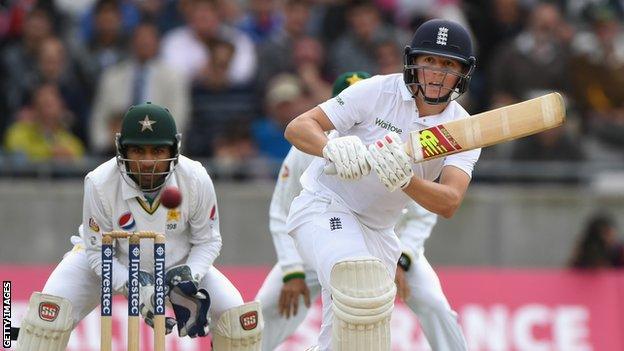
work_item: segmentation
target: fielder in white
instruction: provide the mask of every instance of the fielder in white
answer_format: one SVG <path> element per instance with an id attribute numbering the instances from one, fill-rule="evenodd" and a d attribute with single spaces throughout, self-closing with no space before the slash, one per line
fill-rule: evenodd
<path id="1" fill-rule="evenodd" d="M 292 147 L 282 164 L 273 195 L 270 208 L 270 230 L 277 255 L 278 261 L 266 278 L 256 297 L 261 302 L 265 325 L 263 332 L 262 350 L 273 351 L 289 336 L 295 331 L 305 318 L 311 301 L 316 300 L 320 291 L 320 285 L 313 269 L 305 265 L 295 246 L 293 239 L 286 233 L 286 220 L 291 203 L 302 189 L 299 179 L 315 157 Z M 424 255 L 424 244 L 437 220 L 437 216 L 412 201 L 408 204 L 395 229 L 402 243 L 402 256 L 396 272 L 397 293 L 418 316 L 425 335 L 434 350 L 466 350 L 466 345 L 461 328 L 457 322 L 457 314 L 453 311 L 444 295 L 438 278 Z M 334 96 L 349 86 L 371 76 L 365 72 L 346 72 L 337 78 L 334 84 Z"/>
<path id="2" fill-rule="evenodd" d="M 466 91 L 476 62 L 472 52 L 472 41 L 467 31 L 456 23 L 444 20 L 430 20 L 418 28 L 409 46 L 405 49 L 403 74 L 394 74 L 370 78 L 348 88 L 335 97 L 297 117 L 288 125 L 285 135 L 294 146 L 306 153 L 317 156 L 301 178 L 303 190 L 291 205 L 287 222 L 287 230 L 294 239 L 302 260 L 316 272 L 321 286 L 323 317 L 318 350 L 390 351 L 389 321 L 396 291 L 394 280 L 397 262 L 401 254 L 401 244 L 393 229 L 406 205 L 413 200 L 431 212 L 450 218 L 458 209 L 470 182 L 472 171 L 480 153 L 478 149 L 414 165 L 401 146 L 407 137 L 407 132 L 468 116 L 467 112 L 454 100 Z M 332 162 L 335 166 L 338 176 L 325 174 L 325 167 Z M 336 136 L 328 138 L 324 131 L 337 130 Z"/>
<path id="3" fill-rule="evenodd" d="M 155 104 L 147 103 L 131 107 L 123 118 L 121 133 L 117 137 L 118 155 L 95 169 L 86 176 L 84 186 L 83 216 L 78 235 L 72 237 L 73 249 L 67 253 L 48 279 L 42 292 L 33 294 L 26 318 L 21 322 L 17 350 L 32 350 L 42 343 L 48 343 L 46 350 L 64 350 L 72 328 L 100 303 L 102 233 L 112 231 L 148 231 L 163 232 L 166 237 L 166 281 L 170 294 L 168 298 L 177 318 L 167 318 L 167 333 L 177 324 L 178 335 L 194 337 L 208 335 L 209 315 L 215 322 L 212 327 L 213 344 L 216 351 L 260 350 L 263 323 L 259 303 L 253 302 L 245 304 L 239 292 L 212 264 L 221 250 L 217 200 L 211 178 L 200 163 L 179 155 L 180 139 L 174 120 L 168 110 Z M 151 242 L 141 241 L 141 269 L 140 310 L 147 323 L 153 326 L 153 247 Z M 127 295 L 128 267 L 128 239 L 118 239 L 115 244 L 115 258 L 113 264 L 113 293 Z M 167 209 L 159 204 L 160 191 L 165 185 L 178 187 L 182 195 L 182 202 L 178 208 Z M 51 301 L 60 307 L 58 323 L 43 323 L 41 313 L 37 314 L 38 303 Z M 45 334 L 57 335 L 52 339 Z"/>

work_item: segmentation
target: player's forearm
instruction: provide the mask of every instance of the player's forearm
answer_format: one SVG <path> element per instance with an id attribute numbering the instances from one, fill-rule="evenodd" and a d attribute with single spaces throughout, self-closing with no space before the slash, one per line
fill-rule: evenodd
<path id="1" fill-rule="evenodd" d="M 220 235 L 218 240 L 216 239 L 198 244 L 193 244 L 190 250 L 186 264 L 189 266 L 194 277 L 199 277 L 199 279 L 203 278 L 213 264 L 215 260 L 218 256 L 222 246 Z"/>
<path id="2" fill-rule="evenodd" d="M 412 177 L 410 184 L 403 190 L 409 197 L 428 210 L 443 217 L 448 218 L 452 217 L 460 205 L 464 195 L 454 188 L 450 186 L 433 182 L 415 177 Z"/>
<path id="3" fill-rule="evenodd" d="M 298 149 L 308 154 L 316 156 L 323 157 L 322 151 L 327 142 L 328 139 L 323 130 L 329 130 L 332 128 L 326 129 L 319 123 L 315 117 L 315 114 L 324 113 L 317 107 L 297 117 L 289 123 L 285 131 L 285 138 L 294 146 Z"/>

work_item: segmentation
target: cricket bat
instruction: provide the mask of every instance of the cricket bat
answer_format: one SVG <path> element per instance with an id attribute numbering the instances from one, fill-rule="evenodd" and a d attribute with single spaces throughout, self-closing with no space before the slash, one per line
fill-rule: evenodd
<path id="1" fill-rule="evenodd" d="M 562 125 L 565 120 L 565 106 L 562 96 L 555 92 L 532 99 L 470 116 L 466 118 L 445 123 L 421 130 L 409 132 L 409 141 L 403 145 L 408 155 L 416 162 L 420 162 L 445 156 L 460 152 L 489 146 L 531 135 Z"/>
<path id="2" fill-rule="evenodd" d="M 406 152 L 412 159 L 416 163 L 447 156 L 456 153 L 489 146 L 531 135 L 563 125 L 565 118 L 565 106 L 562 96 L 558 93 L 554 92 L 529 100 L 473 115 L 469 117 L 441 124 L 417 131 L 409 132 L 408 141 L 402 145 Z M 336 174 L 335 164 L 325 166 L 324 173 L 329 175 Z"/>

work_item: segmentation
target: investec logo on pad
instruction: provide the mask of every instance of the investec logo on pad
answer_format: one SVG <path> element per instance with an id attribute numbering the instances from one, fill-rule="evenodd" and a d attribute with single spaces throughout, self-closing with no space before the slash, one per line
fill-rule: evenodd
<path id="1" fill-rule="evenodd" d="M 389 122 L 383 120 L 378 118 L 376 118 L 375 121 L 375 125 L 376 125 L 389 131 L 399 133 L 397 134 L 401 134 L 402 133 L 402 129 L 398 128 Z"/>

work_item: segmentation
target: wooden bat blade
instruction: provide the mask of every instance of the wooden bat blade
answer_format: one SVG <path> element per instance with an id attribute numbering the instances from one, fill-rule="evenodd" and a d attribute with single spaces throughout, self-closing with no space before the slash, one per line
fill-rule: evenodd
<path id="1" fill-rule="evenodd" d="M 409 141 L 405 145 L 406 152 L 417 162 L 442 157 L 459 152 L 480 148 L 520 138 L 541 132 L 562 125 L 565 120 L 565 106 L 562 96 L 555 92 L 532 99 L 481 113 L 462 119 L 445 123 L 418 131 L 410 132 Z"/>

